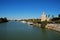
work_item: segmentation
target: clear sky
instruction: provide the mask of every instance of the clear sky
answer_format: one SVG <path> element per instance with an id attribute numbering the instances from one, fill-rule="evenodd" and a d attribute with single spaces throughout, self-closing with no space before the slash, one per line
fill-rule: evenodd
<path id="1" fill-rule="evenodd" d="M 22 19 L 33 18 L 37 18 L 41 17 L 41 14 L 43 10 L 45 12 L 45 14 L 50 15 L 58 16 L 59 13 L 60 15 L 60 0 L 0 0 L 0 17 L 6 17 L 10 19 Z"/>

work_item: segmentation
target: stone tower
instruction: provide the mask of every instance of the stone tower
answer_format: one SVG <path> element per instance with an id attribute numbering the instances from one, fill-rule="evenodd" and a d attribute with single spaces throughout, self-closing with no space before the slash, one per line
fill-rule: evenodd
<path id="1" fill-rule="evenodd" d="M 47 19 L 45 14 L 46 13 L 42 12 L 41 19 L 41 21 L 45 21 Z"/>

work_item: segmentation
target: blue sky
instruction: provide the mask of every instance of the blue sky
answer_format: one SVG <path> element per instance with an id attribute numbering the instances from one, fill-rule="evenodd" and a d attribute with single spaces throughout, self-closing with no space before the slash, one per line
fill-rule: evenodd
<path id="1" fill-rule="evenodd" d="M 45 14 L 50 15 L 58 16 L 59 13 L 60 15 L 60 0 L 0 0 L 0 17 L 7 17 L 9 19 L 26 19 L 33 18 L 37 18 L 41 17 L 42 11 L 46 12 L 45 13 Z"/>

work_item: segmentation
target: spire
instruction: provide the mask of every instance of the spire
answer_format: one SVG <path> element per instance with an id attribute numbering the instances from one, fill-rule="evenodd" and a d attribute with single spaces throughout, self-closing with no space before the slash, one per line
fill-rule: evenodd
<path id="1" fill-rule="evenodd" d="M 44 11 L 43 10 L 42 15 L 45 15 Z"/>
<path id="2" fill-rule="evenodd" d="M 44 17 L 46 17 L 45 12 L 43 11 L 41 16 Z"/>
<path id="3" fill-rule="evenodd" d="M 41 13 L 44 14 L 44 11 Z"/>

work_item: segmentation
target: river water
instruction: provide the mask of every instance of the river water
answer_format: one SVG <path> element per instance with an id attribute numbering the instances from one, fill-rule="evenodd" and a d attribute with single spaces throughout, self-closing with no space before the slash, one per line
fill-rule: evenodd
<path id="1" fill-rule="evenodd" d="M 10 21 L 6 23 L 0 23 L 0 40 L 60 40 L 60 33 L 52 30 L 44 29 L 40 28 L 30 25 L 25 24 L 20 22 L 12 21 Z"/>

